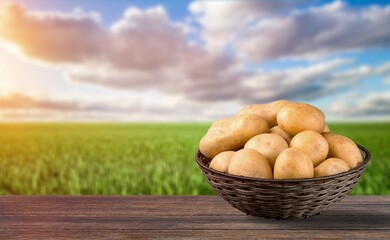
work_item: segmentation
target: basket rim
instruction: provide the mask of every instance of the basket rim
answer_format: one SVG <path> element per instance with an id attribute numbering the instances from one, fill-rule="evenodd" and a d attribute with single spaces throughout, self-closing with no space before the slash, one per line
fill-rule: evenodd
<path id="1" fill-rule="evenodd" d="M 354 168 L 348 171 L 328 176 L 320 177 L 307 178 L 297 179 L 268 179 L 249 177 L 234 175 L 228 173 L 224 173 L 213 169 L 209 167 L 200 160 L 200 157 L 206 157 L 201 153 L 199 149 L 196 153 L 195 158 L 196 161 L 201 168 L 202 169 L 212 172 L 214 175 L 218 175 L 222 177 L 231 178 L 232 180 L 236 180 L 258 182 L 265 182 L 284 183 L 311 182 L 315 182 L 325 180 L 335 179 L 336 178 L 355 174 L 355 173 L 365 169 L 368 163 L 371 158 L 371 154 L 366 148 L 361 145 L 356 143 L 359 149 L 365 153 L 365 156 L 362 155 L 363 159 L 363 163 L 357 167 Z"/>

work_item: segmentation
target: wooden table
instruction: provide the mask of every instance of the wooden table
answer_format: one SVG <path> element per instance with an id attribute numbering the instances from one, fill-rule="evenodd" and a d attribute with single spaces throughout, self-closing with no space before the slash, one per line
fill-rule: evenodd
<path id="1" fill-rule="evenodd" d="M 0 196 L 0 239 L 131 239 L 182 238 L 197 239 L 207 239 L 211 238 L 226 239 L 249 239 L 256 238 L 264 239 L 277 238 L 300 239 L 338 238 L 345 239 L 390 239 L 390 196 L 351 196 L 325 211 L 320 215 L 304 220 L 277 220 L 258 218 L 247 216 L 238 211 L 216 196 L 58 196 L 39 196 L 35 197 L 21 196 Z"/>

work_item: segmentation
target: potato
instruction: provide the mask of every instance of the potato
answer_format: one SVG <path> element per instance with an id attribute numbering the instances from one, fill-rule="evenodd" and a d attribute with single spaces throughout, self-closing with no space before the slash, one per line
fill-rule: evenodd
<path id="1" fill-rule="evenodd" d="M 292 138 L 292 136 L 283 130 L 278 126 L 275 126 L 270 129 L 269 133 L 278 135 L 284 138 L 287 143 L 289 144 Z"/>
<path id="2" fill-rule="evenodd" d="M 264 104 L 257 104 L 249 105 L 239 111 L 237 115 L 246 114 L 248 113 L 257 114 L 267 121 L 269 125 L 269 127 L 277 126 L 277 122 L 276 117 L 279 110 L 285 105 L 289 103 L 287 100 L 279 100 L 270 103 Z"/>
<path id="3" fill-rule="evenodd" d="M 330 128 L 329 128 L 328 124 L 325 124 L 325 126 L 323 132 L 330 132 Z"/>
<path id="4" fill-rule="evenodd" d="M 280 109 L 277 116 L 277 122 L 280 127 L 285 131 L 291 135 L 295 135 L 303 131 L 308 130 L 312 130 L 322 134 L 325 126 L 325 116 L 320 110 L 313 106 L 305 103 L 289 103 Z"/>
<path id="5" fill-rule="evenodd" d="M 331 158 L 327 159 L 316 167 L 315 166 L 314 173 L 314 177 L 319 177 L 332 175 L 348 171 L 350 170 L 350 168 L 346 162 L 340 159 L 336 158 Z"/>
<path id="6" fill-rule="evenodd" d="M 272 169 L 274 166 L 274 162 L 275 164 L 276 159 L 283 150 L 288 148 L 288 145 L 286 141 L 280 136 L 275 134 L 271 134 L 267 133 L 268 134 L 261 134 L 256 136 L 252 138 L 245 144 L 244 148 L 247 149 L 253 149 L 257 151 L 263 155 L 268 161 Z"/>
<path id="7" fill-rule="evenodd" d="M 213 169 L 222 172 L 227 173 L 228 171 L 228 166 L 232 157 L 235 152 L 233 151 L 226 151 L 220 153 L 212 159 L 209 166 Z"/>
<path id="8" fill-rule="evenodd" d="M 290 148 L 283 150 L 276 160 L 274 167 L 274 179 L 293 179 L 308 178 L 312 178 L 314 174 L 314 169 L 313 164 L 309 157 L 304 153 L 300 150 L 295 148 Z"/>
<path id="9" fill-rule="evenodd" d="M 323 137 L 327 140 L 329 147 L 328 159 L 329 158 L 337 158 L 341 159 L 346 162 L 349 166 L 350 168 L 354 168 L 361 164 L 363 161 L 363 159 L 359 149 L 355 143 L 350 139 L 344 136 L 338 134 L 327 132 L 326 133 L 322 133 Z"/>
<path id="10" fill-rule="evenodd" d="M 210 159 L 214 158 L 218 154 L 225 151 L 235 151 L 242 148 L 249 139 L 259 134 L 267 132 L 269 131 L 268 123 L 258 115 L 254 114 L 244 114 L 231 118 L 227 118 L 216 122 L 212 124 L 205 136 L 200 140 L 199 148 L 203 155 Z"/>
<path id="11" fill-rule="evenodd" d="M 303 152 L 312 160 L 314 167 L 315 167 L 326 159 L 329 149 L 328 144 L 324 137 L 321 134 L 311 130 L 306 130 L 294 136 L 290 143 L 290 147 L 299 149 Z"/>
<path id="12" fill-rule="evenodd" d="M 251 149 L 242 149 L 234 153 L 232 158 L 228 167 L 228 173 L 236 175 L 249 177 L 262 178 L 272 179 L 272 171 L 267 159 L 255 150 Z"/>

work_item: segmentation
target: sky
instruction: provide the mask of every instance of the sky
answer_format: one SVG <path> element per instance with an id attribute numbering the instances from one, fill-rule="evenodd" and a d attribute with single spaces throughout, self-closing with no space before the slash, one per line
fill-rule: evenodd
<path id="1" fill-rule="evenodd" d="M 19 0 L 8 1 L 0 0 L 0 121 L 167 121 L 171 122 L 188 121 L 210 121 L 234 115 L 245 105 L 270 102 L 280 99 L 310 103 L 322 110 L 330 121 L 390 120 L 390 3 L 386 1 L 308 1 L 238 1 L 233 0 L 191 1 L 101 1 L 94 0 L 82 1 Z"/>

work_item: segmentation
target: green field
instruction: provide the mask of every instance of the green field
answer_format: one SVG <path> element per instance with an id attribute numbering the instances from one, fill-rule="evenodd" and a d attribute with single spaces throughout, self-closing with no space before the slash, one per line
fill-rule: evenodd
<path id="1" fill-rule="evenodd" d="M 208 128 L 208 124 L 89 124 L 0 124 L 0 194 L 112 194 L 116 195 L 133 194 L 215 194 L 203 177 L 194 159 L 194 155 L 199 141 Z M 369 149 L 373 156 L 368 168 L 358 186 L 354 189 L 353 194 L 390 194 L 390 183 L 389 179 L 390 167 L 390 123 L 344 124 L 329 124 L 333 131 L 348 136 Z"/>

